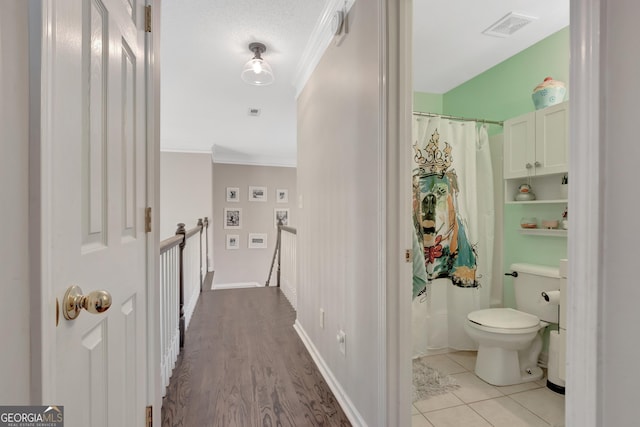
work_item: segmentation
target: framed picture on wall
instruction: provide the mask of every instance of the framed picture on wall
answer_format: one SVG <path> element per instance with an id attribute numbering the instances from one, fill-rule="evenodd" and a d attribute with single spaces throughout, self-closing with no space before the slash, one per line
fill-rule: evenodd
<path id="1" fill-rule="evenodd" d="M 255 186 L 249 186 L 249 201 L 255 201 L 266 202 L 267 200 L 267 187 Z"/>
<path id="2" fill-rule="evenodd" d="M 267 249 L 267 233 L 249 233 L 248 238 L 248 247 L 251 249 Z"/>
<path id="3" fill-rule="evenodd" d="M 226 201 L 229 202 L 239 202 L 239 188 L 235 187 L 227 187 L 226 190 Z"/>
<path id="4" fill-rule="evenodd" d="M 235 250 L 239 249 L 239 235 L 233 234 L 227 234 L 226 237 L 226 249 L 229 250 Z"/>
<path id="5" fill-rule="evenodd" d="M 224 229 L 242 229 L 242 208 L 224 208 Z"/>
<path id="6" fill-rule="evenodd" d="M 277 189 L 276 192 L 276 202 L 279 203 L 288 203 L 288 189 Z"/>
<path id="7" fill-rule="evenodd" d="M 282 225 L 286 226 L 289 225 L 289 208 L 275 208 L 274 211 L 274 227 L 277 228 L 280 220 L 282 221 Z"/>

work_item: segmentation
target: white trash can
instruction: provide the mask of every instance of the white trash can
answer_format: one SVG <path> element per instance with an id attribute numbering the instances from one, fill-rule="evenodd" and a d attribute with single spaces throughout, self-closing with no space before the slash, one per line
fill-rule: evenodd
<path id="1" fill-rule="evenodd" d="M 547 387 L 553 391 L 560 394 L 565 394 L 565 382 L 559 376 L 559 361 L 560 335 L 558 331 L 550 331 L 549 356 L 547 378 Z"/>

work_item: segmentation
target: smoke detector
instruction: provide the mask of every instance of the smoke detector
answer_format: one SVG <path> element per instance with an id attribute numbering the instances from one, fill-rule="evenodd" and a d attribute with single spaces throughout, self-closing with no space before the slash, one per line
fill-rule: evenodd
<path id="1" fill-rule="evenodd" d="M 500 19 L 482 32 L 483 34 L 491 36 L 505 38 L 510 36 L 528 24 L 538 19 L 538 18 L 511 12 Z"/>
<path id="2" fill-rule="evenodd" d="M 260 115 L 261 109 L 257 108 L 249 108 L 248 111 L 248 115 L 251 116 L 256 117 Z"/>

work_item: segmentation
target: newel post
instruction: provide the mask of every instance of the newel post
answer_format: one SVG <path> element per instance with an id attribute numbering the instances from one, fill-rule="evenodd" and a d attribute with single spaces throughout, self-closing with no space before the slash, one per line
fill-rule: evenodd
<path id="1" fill-rule="evenodd" d="M 280 245 L 281 237 L 282 219 L 278 219 L 278 224 L 277 239 L 269 272 L 265 285 L 267 288 L 270 284 L 270 282 L 273 271 L 274 266 L 277 260 L 278 265 L 277 266 L 277 287 L 280 287 Z"/>
<path id="2" fill-rule="evenodd" d="M 277 285 L 278 289 L 280 287 L 281 277 L 281 238 L 283 222 L 281 218 L 278 219 L 277 241 L 276 245 L 277 245 L 278 256 L 277 263 Z"/>
<path id="3" fill-rule="evenodd" d="M 179 223 L 177 228 L 176 235 L 182 235 L 182 241 L 179 245 L 180 250 L 179 251 L 179 317 L 180 348 L 184 348 L 185 336 L 185 325 L 184 302 L 184 249 L 186 245 L 186 232 L 184 223 Z"/>
<path id="4" fill-rule="evenodd" d="M 205 257 L 206 265 L 206 269 L 205 274 L 208 274 L 209 270 L 209 258 L 208 253 L 209 255 L 208 238 L 208 232 L 209 222 L 208 217 L 204 217 L 205 235 L 205 243 L 206 259 Z"/>
<path id="5" fill-rule="evenodd" d="M 204 226 L 202 218 L 199 218 L 197 224 L 200 230 L 199 231 L 199 262 L 200 292 L 202 292 L 203 287 L 202 258 L 203 253 L 202 238 L 203 230 Z"/>

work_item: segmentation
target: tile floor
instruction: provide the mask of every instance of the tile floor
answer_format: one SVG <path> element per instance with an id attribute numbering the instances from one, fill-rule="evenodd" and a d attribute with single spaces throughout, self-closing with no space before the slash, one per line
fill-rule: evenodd
<path id="1" fill-rule="evenodd" d="M 432 397 L 414 403 L 412 407 L 412 427 L 487 427 L 564 426 L 564 397 L 546 388 L 546 379 L 518 385 L 497 387 L 486 383 L 474 375 L 476 352 L 453 352 L 429 357 L 429 365 L 434 368 L 455 378 L 461 387 L 450 393 Z"/>

